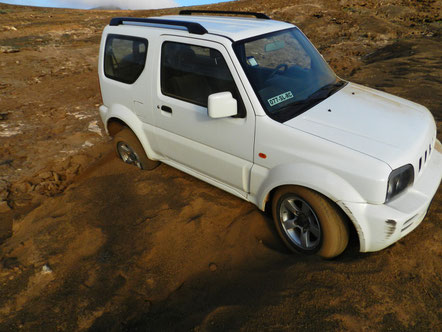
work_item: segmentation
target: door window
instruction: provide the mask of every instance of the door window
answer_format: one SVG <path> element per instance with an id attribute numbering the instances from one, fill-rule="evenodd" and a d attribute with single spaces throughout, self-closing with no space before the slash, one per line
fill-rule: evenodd
<path id="1" fill-rule="evenodd" d="M 165 42 L 162 47 L 161 68 L 161 88 L 163 94 L 169 96 L 202 106 L 207 108 L 208 96 L 214 93 L 229 91 L 238 103 L 238 117 L 245 117 L 245 109 L 232 76 L 224 59 L 221 53 L 217 50 L 210 48 L 187 44 L 174 42 Z"/>

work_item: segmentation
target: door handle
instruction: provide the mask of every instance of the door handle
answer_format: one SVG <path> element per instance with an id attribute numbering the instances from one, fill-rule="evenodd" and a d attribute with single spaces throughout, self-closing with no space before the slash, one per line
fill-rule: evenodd
<path id="1" fill-rule="evenodd" d="M 172 113 L 172 108 L 168 106 L 162 105 L 161 108 L 161 110 L 168 113 Z"/>

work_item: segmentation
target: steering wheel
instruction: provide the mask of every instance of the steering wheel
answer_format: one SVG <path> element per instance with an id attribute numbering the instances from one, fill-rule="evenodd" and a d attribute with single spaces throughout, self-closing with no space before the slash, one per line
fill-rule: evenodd
<path id="1" fill-rule="evenodd" d="M 280 71 L 281 68 L 284 68 L 284 71 L 283 72 L 287 71 L 288 67 L 288 65 L 286 64 L 279 64 L 270 74 L 267 79 L 271 79 L 276 73 Z"/>

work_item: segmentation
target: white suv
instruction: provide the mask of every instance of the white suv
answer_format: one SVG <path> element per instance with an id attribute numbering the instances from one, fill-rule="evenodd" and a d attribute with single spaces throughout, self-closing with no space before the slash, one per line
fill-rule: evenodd
<path id="1" fill-rule="evenodd" d="M 436 137 L 436 126 L 431 113 L 423 106 L 388 94 L 345 81 L 337 77 L 305 35 L 293 24 L 271 20 L 261 13 L 215 12 L 216 16 L 191 14 L 215 14 L 211 11 L 182 11 L 180 15 L 155 18 L 114 18 L 103 32 L 99 57 L 99 77 L 104 105 L 98 109 L 109 135 L 113 136 L 118 155 L 126 162 L 144 169 L 153 169 L 161 161 L 255 204 L 261 210 L 270 209 L 281 238 L 291 250 L 306 253 L 315 253 L 327 258 L 338 256 L 347 247 L 349 228 L 352 224 L 358 234 L 361 252 L 375 251 L 385 248 L 415 229 L 423 219 L 441 181 L 442 169 L 442 148 Z"/>

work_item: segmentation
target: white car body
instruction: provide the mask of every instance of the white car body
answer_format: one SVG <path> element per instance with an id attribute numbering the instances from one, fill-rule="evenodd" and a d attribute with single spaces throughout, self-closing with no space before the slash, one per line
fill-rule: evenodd
<path id="1" fill-rule="evenodd" d="M 126 24 L 106 27 L 103 32 L 98 67 L 103 103 L 99 110 L 106 129 L 110 121 L 119 121 L 129 127 L 139 139 L 148 157 L 153 160 L 159 160 L 252 203 L 263 211 L 273 189 L 286 185 L 297 185 L 307 187 L 324 195 L 336 203 L 352 221 L 359 236 L 360 251 L 365 252 L 383 249 L 415 229 L 423 219 L 440 183 L 442 174 L 442 148 L 436 137 L 436 127 L 432 115 L 425 107 L 395 96 L 351 83 L 302 114 L 282 123 L 272 120 L 265 112 L 238 60 L 232 47 L 232 42 L 294 26 L 288 23 L 250 18 L 191 16 L 162 16 L 167 20 L 196 22 L 209 31 L 204 35 L 192 34 L 185 30 L 146 24 Z M 220 52 L 225 60 L 241 96 L 247 113 L 244 118 L 225 117 L 217 119 L 209 117 L 207 108 L 162 94 L 160 84 L 161 47 L 165 40 L 214 48 Z M 135 36 L 149 40 L 145 69 L 133 84 L 121 83 L 105 76 L 103 62 L 106 39 L 109 34 Z M 414 169 L 414 183 L 386 204 L 386 192 L 391 171 L 410 163 Z M 167 105 L 173 109 L 173 113 L 163 111 L 160 105 Z"/>

